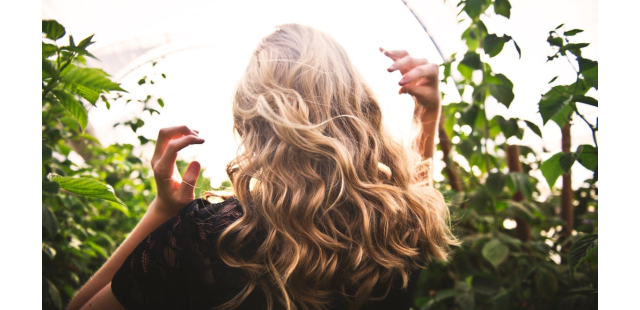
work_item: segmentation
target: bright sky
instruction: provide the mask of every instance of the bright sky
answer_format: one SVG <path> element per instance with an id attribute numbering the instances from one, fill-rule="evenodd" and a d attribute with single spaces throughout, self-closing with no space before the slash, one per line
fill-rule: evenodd
<path id="1" fill-rule="evenodd" d="M 272 31 L 277 24 L 292 22 L 306 24 L 327 32 L 343 45 L 380 100 L 385 114 L 385 123 L 399 139 L 407 137 L 413 103 L 407 95 L 397 96 L 399 74 L 385 72 L 391 62 L 378 52 L 379 46 L 389 49 L 406 49 L 411 53 L 437 63 L 443 62 L 431 41 L 418 22 L 401 1 L 286 1 L 116 1 L 92 2 L 58 0 L 43 2 L 43 18 L 57 19 L 77 41 L 95 32 L 93 51 L 102 60 L 105 68 L 135 50 L 154 47 L 128 64 L 111 73 L 127 90 L 141 99 L 148 94 L 163 98 L 166 104 L 159 115 L 142 117 L 147 124 L 138 132 L 154 139 L 159 128 L 183 124 L 199 130 L 206 141 L 204 145 L 188 147 L 181 156 L 188 160 L 196 159 L 206 168 L 214 186 L 225 179 L 224 168 L 227 162 L 234 157 L 236 147 L 231 131 L 230 95 L 250 55 L 260 38 Z M 548 89 L 547 82 L 560 73 L 557 83 L 571 83 L 574 73 L 567 62 L 544 63 L 551 50 L 546 44 L 547 32 L 564 22 L 566 29 L 579 28 L 586 30 L 575 38 L 593 44 L 585 50 L 585 56 L 597 60 L 597 0 L 576 0 L 560 2 L 548 0 L 534 1 L 512 1 L 512 20 L 497 16 L 485 22 L 491 32 L 510 34 L 522 48 L 523 55 L 520 61 L 512 44 L 507 44 L 502 54 L 489 61 L 495 71 L 505 73 L 514 83 L 516 96 L 510 110 L 497 103 L 490 105 L 491 113 L 530 120 L 542 126 L 545 142 L 527 131 L 523 142 L 539 151 L 544 147 L 550 151 L 545 158 L 560 150 L 559 129 L 554 123 L 543 127 L 536 108 L 540 95 Z M 465 25 L 456 23 L 455 1 L 411 1 L 410 5 L 423 20 L 446 56 L 454 52 L 464 53 L 459 37 Z M 140 106 L 133 102 L 126 106 L 113 105 L 109 111 L 102 106 L 90 112 L 89 117 L 98 138 L 105 144 L 120 142 L 136 143 L 137 139 L 126 127 L 111 128 L 111 124 L 139 113 Z M 591 143 L 588 128 L 576 121 L 573 144 Z M 166 73 L 168 79 L 155 78 L 156 85 L 137 86 L 138 79 L 154 74 Z M 577 163 L 574 167 L 574 187 L 591 174 Z M 454 90 L 445 88 L 445 103 L 459 100 Z M 164 59 L 154 68 L 139 65 L 163 55 Z M 598 110 L 585 108 L 581 112 L 594 122 Z M 157 46 L 158 42 L 171 42 Z"/>

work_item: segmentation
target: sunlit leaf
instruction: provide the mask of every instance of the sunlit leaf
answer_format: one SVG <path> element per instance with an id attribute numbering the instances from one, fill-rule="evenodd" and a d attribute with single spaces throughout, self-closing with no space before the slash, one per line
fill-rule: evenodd
<path id="1" fill-rule="evenodd" d="M 115 202 L 120 204 L 124 204 L 114 195 L 116 194 L 111 186 L 90 178 L 82 178 L 65 177 L 57 175 L 51 175 L 50 180 L 59 183 L 61 188 L 73 193 L 89 197 L 102 199 Z"/>
<path id="2" fill-rule="evenodd" d="M 74 96 L 63 90 L 54 90 L 53 92 L 59 100 L 61 104 L 78 123 L 81 127 L 83 133 L 86 127 L 88 120 L 87 110 L 84 107 L 79 101 L 74 98 Z"/>
<path id="3" fill-rule="evenodd" d="M 495 0 L 494 5 L 494 10 L 496 14 L 504 16 L 507 18 L 510 18 L 510 14 L 511 6 L 509 1 L 507 0 Z"/>
<path id="4" fill-rule="evenodd" d="M 526 125 L 537 135 L 542 138 L 542 134 L 540 128 L 535 124 L 529 121 L 525 120 Z"/>
<path id="5" fill-rule="evenodd" d="M 594 172 L 597 171 L 598 165 L 598 152 L 597 148 L 591 145 L 586 145 L 582 145 L 582 150 L 577 159 L 579 163 L 588 169 Z"/>
<path id="6" fill-rule="evenodd" d="M 555 154 L 551 157 L 543 162 L 540 169 L 548 184 L 550 188 L 554 188 L 553 187 L 557 180 L 564 172 L 560 164 L 560 159 L 564 153 L 560 152 Z"/>
<path id="7" fill-rule="evenodd" d="M 71 83 L 83 86 L 97 90 L 102 91 L 112 91 L 110 90 L 119 91 L 126 91 L 120 87 L 119 84 L 113 82 L 108 78 L 108 74 L 101 69 L 93 68 L 84 68 L 76 67 L 71 69 L 65 74 L 64 78 L 67 83 Z"/>
<path id="8" fill-rule="evenodd" d="M 505 43 L 503 37 L 498 37 L 498 36 L 494 34 L 490 34 L 485 37 L 483 44 L 484 51 L 491 57 L 493 57 L 499 54 L 503 48 Z"/>
<path id="9" fill-rule="evenodd" d="M 42 32 L 45 33 L 45 37 L 54 41 L 59 39 L 65 35 L 65 28 L 55 20 L 42 20 Z"/>

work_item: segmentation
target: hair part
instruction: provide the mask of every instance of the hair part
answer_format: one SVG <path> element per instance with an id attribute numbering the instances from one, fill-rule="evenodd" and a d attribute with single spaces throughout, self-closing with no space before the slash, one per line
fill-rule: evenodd
<path id="1" fill-rule="evenodd" d="M 285 309 L 325 309 L 341 295 L 355 310 L 369 300 L 387 296 L 372 296 L 375 287 L 387 292 L 395 285 L 407 287 L 409 274 L 433 259 L 447 260 L 450 245 L 458 243 L 448 227 L 448 209 L 440 192 L 432 187 L 419 184 L 408 152 L 383 129 L 381 109 L 372 92 L 351 62 L 343 48 L 327 34 L 307 26 L 288 24 L 281 26 L 258 45 L 236 90 L 233 102 L 234 129 L 240 139 L 239 155 L 227 165 L 227 172 L 244 213 L 243 217 L 225 229 L 218 240 L 219 254 L 227 265 L 244 269 L 248 277 L 247 286 L 220 309 L 231 309 L 238 306 L 255 289 L 260 288 L 267 297 L 269 310 L 276 304 Z M 252 256 L 242 255 L 243 244 L 258 235 L 263 236 L 262 243 Z"/>

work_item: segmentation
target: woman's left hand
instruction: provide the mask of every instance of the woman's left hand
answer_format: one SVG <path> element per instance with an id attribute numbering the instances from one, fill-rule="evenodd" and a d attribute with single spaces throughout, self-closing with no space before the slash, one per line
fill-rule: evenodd
<path id="1" fill-rule="evenodd" d="M 204 139 L 198 137 L 198 132 L 190 129 L 186 126 L 178 126 L 161 129 L 159 133 L 154 154 L 152 158 L 151 163 L 154 172 L 158 194 L 156 198 L 156 210 L 166 216 L 173 216 L 177 214 L 180 209 L 195 198 L 194 191 L 196 182 L 198 178 L 201 169 L 200 164 L 196 161 L 191 162 L 188 166 L 182 178 L 176 166 L 177 152 L 192 144 L 200 144 L 204 143 Z"/>
<path id="2" fill-rule="evenodd" d="M 395 62 L 387 69 L 390 73 L 399 70 L 403 77 L 399 82 L 400 88 L 399 93 L 406 93 L 410 94 L 415 98 L 417 102 L 428 110 L 432 111 L 440 109 L 439 75 L 439 66 L 433 63 L 429 63 L 426 58 L 420 58 L 412 57 L 406 50 L 386 50 L 380 47 L 380 51 Z"/>

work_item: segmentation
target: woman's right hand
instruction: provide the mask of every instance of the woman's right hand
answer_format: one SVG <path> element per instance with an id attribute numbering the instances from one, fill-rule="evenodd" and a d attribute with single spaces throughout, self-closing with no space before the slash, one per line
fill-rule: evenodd
<path id="1" fill-rule="evenodd" d="M 160 129 L 154 154 L 151 161 L 157 187 L 156 210 L 162 214 L 170 217 L 176 215 L 180 209 L 195 198 L 194 189 L 201 169 L 200 164 L 196 161 L 191 162 L 188 166 L 183 176 L 181 177 L 176 165 L 177 155 L 179 151 L 192 144 L 200 144 L 204 143 L 204 139 L 198 137 L 198 131 L 192 130 L 185 125 Z"/>

